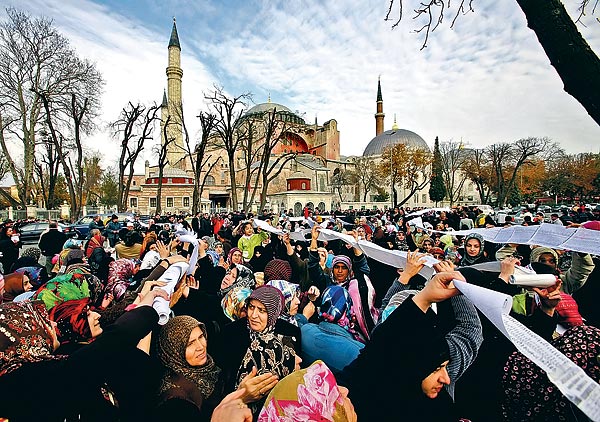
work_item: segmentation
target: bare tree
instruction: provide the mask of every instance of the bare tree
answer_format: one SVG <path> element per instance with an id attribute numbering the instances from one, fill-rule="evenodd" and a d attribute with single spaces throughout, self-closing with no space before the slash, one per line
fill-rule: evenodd
<path id="1" fill-rule="evenodd" d="M 296 158 L 297 152 L 285 152 L 274 157 L 273 151 L 285 136 L 293 129 L 287 123 L 284 118 L 284 113 L 273 108 L 272 110 L 264 114 L 262 119 L 264 130 L 264 136 L 260 143 L 260 161 L 258 174 L 260 178 L 261 187 L 260 206 L 260 210 L 264 209 L 266 202 L 269 184 L 279 175 L 287 163 Z"/>
<path id="2" fill-rule="evenodd" d="M 231 97 L 226 94 L 222 87 L 215 86 L 214 91 L 205 95 L 205 99 L 208 101 L 216 116 L 216 120 L 215 131 L 218 135 L 218 141 L 225 150 L 228 158 L 231 193 L 232 209 L 237 210 L 238 206 L 236 176 L 236 168 L 235 157 L 239 147 L 241 139 L 238 137 L 237 124 L 244 111 L 247 106 L 247 101 L 251 101 L 251 93 L 246 93 Z"/>
<path id="3" fill-rule="evenodd" d="M 355 180 L 355 176 L 354 172 L 346 169 L 336 168 L 333 173 L 331 180 L 331 184 L 333 191 L 338 193 L 340 203 L 344 201 L 342 192 L 344 187 L 353 184 Z"/>
<path id="4" fill-rule="evenodd" d="M 157 166 L 159 171 L 158 176 L 158 184 L 156 196 L 156 202 L 157 204 L 155 212 L 157 214 L 161 214 L 162 210 L 162 204 L 161 206 L 164 169 L 171 164 L 168 160 L 168 153 L 170 148 L 175 144 L 176 138 L 170 135 L 169 127 L 172 123 L 171 119 L 171 115 L 168 115 L 166 121 L 164 122 L 162 134 L 162 142 L 154 147 L 153 150 L 158 156 L 158 161 Z"/>
<path id="5" fill-rule="evenodd" d="M 214 132 L 217 116 L 213 114 L 201 111 L 197 117 L 200 121 L 201 127 L 201 137 L 192 150 L 187 132 L 184 124 L 186 144 L 189 156 L 195 158 L 191 160 L 194 177 L 194 186 L 192 202 L 192 213 L 195 214 L 201 209 L 201 200 L 204 186 L 209 175 L 220 159 L 216 159 L 211 165 L 210 162 L 212 155 L 205 156 L 206 151 Z M 202 177 L 202 172 L 205 168 L 204 177 Z"/>
<path id="6" fill-rule="evenodd" d="M 57 127 L 67 125 L 72 116 L 70 111 L 72 95 L 88 99 L 88 125 L 98 108 L 103 81 L 94 64 L 79 57 L 69 44 L 68 40 L 56 30 L 51 20 L 44 18 L 32 18 L 24 12 L 9 8 L 7 12 L 7 20 L 0 23 L 0 115 L 0 146 L 9 164 L 10 171 L 17 186 L 19 199 L 23 206 L 31 199 L 32 182 L 35 174 L 34 168 L 37 128 L 44 118 L 42 100 L 39 93 L 44 93 L 52 103 L 51 113 Z M 16 153 L 10 151 L 7 144 L 8 138 L 17 140 L 22 148 Z M 22 156 L 22 163 L 17 162 L 17 156 Z"/>
<path id="7" fill-rule="evenodd" d="M 529 28 L 533 30 L 552 65 L 563 82 L 565 91 L 576 99 L 586 110 L 596 123 L 600 125 L 600 60 L 580 33 L 560 0 L 516 0 L 526 17 Z M 443 21 L 445 13 L 450 12 L 451 0 L 425 0 L 415 9 L 413 18 L 422 24 L 414 32 L 424 33 L 424 40 L 421 49 L 426 48 L 429 36 Z M 403 0 L 390 0 L 385 20 L 394 20 L 392 28 L 397 27 L 403 17 Z M 474 0 L 459 0 L 451 3 L 457 8 L 452 13 L 451 27 L 453 27 L 458 16 L 474 11 L 472 5 Z M 576 22 L 580 22 L 591 0 L 580 0 L 579 15 Z M 596 11 L 597 0 L 595 1 L 592 13 Z"/>
<path id="8" fill-rule="evenodd" d="M 468 158 L 468 151 L 464 149 L 462 143 L 452 142 L 440 142 L 440 147 L 442 167 L 442 174 L 446 190 L 447 198 L 452 206 L 459 198 L 465 183 L 468 178 L 466 172 L 463 171 L 463 167 Z"/>
<path id="9" fill-rule="evenodd" d="M 368 194 L 371 190 L 377 189 L 378 174 L 377 174 L 375 161 L 370 157 L 360 157 L 355 160 L 355 173 L 358 184 L 363 188 L 361 189 L 363 196 L 363 202 L 366 202 Z"/>
<path id="10" fill-rule="evenodd" d="M 118 119 L 110 125 L 116 138 L 120 139 L 121 150 L 118 165 L 118 180 L 119 184 L 117 209 L 122 212 L 127 209 L 127 201 L 134 172 L 134 166 L 140 154 L 144 149 L 146 141 L 151 140 L 155 121 L 161 119 L 158 115 L 160 107 L 155 104 L 149 107 L 147 107 L 139 103 L 135 104 L 129 102 L 127 106 L 123 108 Z"/>
<path id="11" fill-rule="evenodd" d="M 491 191 L 491 187 L 493 183 L 493 172 L 490 160 L 485 149 L 470 149 L 466 151 L 466 158 L 462 168 L 466 175 L 475 185 L 480 197 L 480 204 L 488 204 Z"/>
<path id="12" fill-rule="evenodd" d="M 59 205 L 56 199 L 56 187 L 59 175 L 60 159 L 57 149 L 53 140 L 50 136 L 46 129 L 42 129 L 41 134 L 42 152 L 37 156 L 34 162 L 35 169 L 35 173 L 37 177 L 37 181 L 44 206 L 48 209 L 54 209 Z"/>

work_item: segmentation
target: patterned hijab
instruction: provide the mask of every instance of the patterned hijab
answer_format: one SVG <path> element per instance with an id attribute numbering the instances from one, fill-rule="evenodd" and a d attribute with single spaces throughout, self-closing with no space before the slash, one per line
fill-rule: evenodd
<path id="1" fill-rule="evenodd" d="M 28 276 L 30 280 L 32 285 L 36 287 L 36 288 L 40 286 L 41 282 L 42 268 L 40 267 L 24 267 L 17 269 L 13 272 L 18 273 L 20 273 Z"/>
<path id="2" fill-rule="evenodd" d="M 182 315 L 174 317 L 161 327 L 158 339 L 158 357 L 162 364 L 166 369 L 160 388 L 160 395 L 169 389 L 179 387 L 176 381 L 178 376 L 182 376 L 189 381 L 195 384 L 205 399 L 209 397 L 213 392 L 221 370 L 215 364 L 211 356 L 207 354 L 207 360 L 205 364 L 201 366 L 191 366 L 187 361 L 185 356 L 187 346 L 191 332 L 198 326 L 207 340 L 207 332 L 204 324 L 189 316 Z"/>
<path id="3" fill-rule="evenodd" d="M 579 409 L 569 401 L 549 379 L 546 373 L 530 360 L 518 352 L 514 352 L 509 358 L 504 368 L 504 375 L 502 381 L 504 392 L 502 404 L 502 413 L 505 420 L 520 420 L 537 421 L 558 420 L 587 420 Z M 553 341 L 552 345 L 585 371 L 594 381 L 600 382 L 600 363 L 599 359 L 600 351 L 600 329 L 591 326 L 579 325 L 568 330 L 560 337 Z M 579 419 L 573 414 L 582 415 Z"/>
<path id="4" fill-rule="evenodd" d="M 76 270 L 76 272 L 57 276 L 50 280 L 39 288 L 33 296 L 33 300 L 42 300 L 48 310 L 66 301 L 89 298 L 91 304 L 96 305 L 101 296 L 102 288 L 101 284 L 97 277 L 89 274 L 84 274 Z"/>
<path id="5" fill-rule="evenodd" d="M 49 323 L 46 309 L 43 303 L 38 301 L 32 302 L 26 301 L 17 303 L 11 302 L 0 305 L 0 379 L 4 375 L 9 373 L 30 362 L 39 362 L 45 360 L 63 360 L 64 356 L 53 356 L 54 345 L 51 333 L 52 328 Z"/>
<path id="6" fill-rule="evenodd" d="M 101 234 L 97 234 L 90 238 L 90 239 L 86 247 L 85 254 L 87 258 L 90 258 L 94 249 L 99 248 L 103 248 L 104 238 Z"/>
<path id="7" fill-rule="evenodd" d="M 280 380 L 267 397 L 265 404 L 258 417 L 258 422 L 304 421 L 345 422 L 349 420 L 343 407 L 344 399 L 340 393 L 334 376 L 330 369 L 321 361 L 317 360 L 310 367 L 293 373 Z"/>
<path id="8" fill-rule="evenodd" d="M 283 308 L 283 295 L 277 288 L 270 286 L 260 286 L 248 297 L 248 302 L 253 299 L 258 301 L 266 308 L 268 316 L 266 328 L 261 332 L 253 331 L 248 324 L 250 344 L 242 360 L 237 376 L 236 389 L 244 377 L 250 373 L 255 366 L 259 375 L 270 372 L 282 379 L 293 371 L 295 367 L 295 351 L 283 341 L 283 336 L 275 334 L 275 324 Z M 250 407 L 254 412 L 258 411 L 262 401 L 252 403 Z"/>
<path id="9" fill-rule="evenodd" d="M 240 287 L 246 287 L 252 289 L 256 286 L 256 282 L 254 274 L 249 268 L 243 265 L 239 264 L 234 264 L 237 269 L 237 276 L 235 281 L 230 285 L 224 288 L 220 288 L 219 296 L 222 297 L 226 295 L 230 291 L 235 288 Z"/>
<path id="10" fill-rule="evenodd" d="M 343 255 L 336 255 L 333 259 L 332 264 L 332 268 L 339 263 L 343 264 L 349 271 L 347 277 L 344 281 L 339 283 L 335 280 L 333 270 L 331 274 L 332 283 L 335 284 L 345 285 L 354 277 L 352 263 L 351 259 L 347 256 Z"/>
<path id="11" fill-rule="evenodd" d="M 320 315 L 323 320 L 340 326 L 354 334 L 351 312 L 352 304 L 352 300 L 347 288 L 335 285 L 329 287 L 324 290 L 322 298 L 322 303 L 320 309 Z"/>
<path id="12" fill-rule="evenodd" d="M 240 319 L 245 315 L 246 303 L 247 298 L 251 295 L 252 291 L 250 288 L 244 287 L 235 287 L 227 293 L 223 298 L 221 304 L 225 315 L 232 321 Z"/>
<path id="13" fill-rule="evenodd" d="M 59 340 L 61 344 L 70 343 L 77 343 L 88 342 L 92 340 L 92 336 L 88 320 L 89 298 L 83 298 L 85 299 L 71 300 L 61 303 L 50 310 L 49 315 L 50 319 L 57 323 L 57 332 Z"/>
<path id="14" fill-rule="evenodd" d="M 280 318 L 295 325 L 297 325 L 296 319 L 290 313 L 292 303 L 295 298 L 299 297 L 300 289 L 300 285 L 283 280 L 270 280 L 266 285 L 275 287 L 283 294 L 284 300 L 284 304 L 283 309 L 279 318 Z"/>
<path id="15" fill-rule="evenodd" d="M 105 293 L 111 293 L 113 296 L 115 301 L 119 301 L 124 297 L 125 293 L 129 286 L 134 273 L 135 263 L 132 259 L 121 258 L 111 262 L 109 264 L 108 282 L 105 288 Z"/>
<path id="16" fill-rule="evenodd" d="M 37 247 L 29 247 L 25 249 L 21 252 L 21 257 L 29 257 L 33 258 L 36 262 L 38 262 L 41 256 L 41 250 Z"/>

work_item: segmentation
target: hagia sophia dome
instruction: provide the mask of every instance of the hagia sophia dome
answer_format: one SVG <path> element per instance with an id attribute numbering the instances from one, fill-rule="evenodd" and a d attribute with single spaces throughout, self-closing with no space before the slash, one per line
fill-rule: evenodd
<path id="1" fill-rule="evenodd" d="M 244 113 L 244 117 L 249 117 L 253 115 L 262 115 L 275 109 L 279 113 L 283 114 L 284 117 L 283 120 L 288 121 L 299 124 L 305 124 L 304 119 L 292 111 L 287 107 L 283 105 L 276 103 L 270 101 L 270 95 L 267 102 L 258 104 L 254 106 L 249 109 Z"/>
<path id="2" fill-rule="evenodd" d="M 412 148 L 416 148 L 430 150 L 429 147 L 422 137 L 414 132 L 404 129 L 399 129 L 395 127 L 393 129 L 385 131 L 374 137 L 367 146 L 364 151 L 363 156 L 368 156 L 381 155 L 386 148 L 394 146 L 398 144 L 404 144 Z"/>

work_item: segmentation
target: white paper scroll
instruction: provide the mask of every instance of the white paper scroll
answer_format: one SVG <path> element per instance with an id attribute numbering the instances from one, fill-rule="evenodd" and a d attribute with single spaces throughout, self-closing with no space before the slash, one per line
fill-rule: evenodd
<path id="1" fill-rule="evenodd" d="M 510 296 L 454 279 L 454 284 L 516 347 L 519 351 L 546 372 L 550 381 L 555 384 L 564 395 L 590 418 L 595 421 L 600 421 L 600 385 L 592 379 L 578 366 L 545 340 L 533 332 L 509 315 L 512 304 L 512 297 Z"/>
<path id="2" fill-rule="evenodd" d="M 546 288 L 555 285 L 557 281 L 557 277 L 552 274 L 517 274 L 515 273 L 510 283 L 526 287 L 533 287 Z"/>
<path id="3" fill-rule="evenodd" d="M 189 264 L 185 262 L 178 262 L 169 266 L 169 267 L 158 280 L 168 283 L 162 287 L 156 287 L 165 291 L 170 297 L 174 291 L 177 283 L 182 278 L 189 268 Z M 159 316 L 159 325 L 164 325 L 168 321 L 170 313 L 169 300 L 166 300 L 160 297 L 156 297 L 153 302 L 152 306 L 155 309 Z"/>
<path id="4" fill-rule="evenodd" d="M 265 221 L 257 219 L 254 219 L 254 224 L 263 231 L 273 233 L 279 235 L 283 235 L 284 231 L 275 227 L 272 226 Z"/>
<path id="5" fill-rule="evenodd" d="M 433 211 L 437 213 L 444 211 L 448 212 L 452 211 L 448 208 L 425 208 L 427 209 L 420 210 L 406 215 L 406 217 L 417 216 L 419 216 Z"/>
<path id="6" fill-rule="evenodd" d="M 600 234 L 598 231 L 585 228 L 569 228 L 562 226 L 547 223 L 543 223 L 538 226 L 513 226 L 500 228 L 498 227 L 487 229 L 480 228 L 448 232 L 428 229 L 429 232 L 435 232 L 443 234 L 450 234 L 453 236 L 465 236 L 472 233 L 478 233 L 487 241 L 494 243 L 507 243 L 524 244 L 542 246 L 560 250 L 567 250 L 584 253 L 588 253 L 596 255 L 600 255 Z M 417 224 L 417 227 L 423 228 L 423 226 Z"/>

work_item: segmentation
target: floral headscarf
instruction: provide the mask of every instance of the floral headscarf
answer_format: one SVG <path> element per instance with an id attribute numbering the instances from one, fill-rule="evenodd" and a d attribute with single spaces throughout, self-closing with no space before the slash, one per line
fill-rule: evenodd
<path id="1" fill-rule="evenodd" d="M 46 309 L 43 303 L 38 301 L 32 302 L 27 301 L 16 303 L 11 302 L 0 305 L 0 377 L 13 371 L 25 364 L 31 362 L 39 362 L 45 360 L 62 360 L 65 356 L 56 356 L 52 355 L 54 348 L 53 339 L 50 333 L 52 329 L 49 323 Z"/>
<path id="2" fill-rule="evenodd" d="M 205 364 L 198 367 L 190 365 L 186 359 L 186 350 L 191 332 L 197 327 L 200 327 L 205 338 L 207 338 L 207 332 L 204 324 L 189 316 L 175 316 L 161 327 L 158 339 L 158 356 L 163 366 L 167 369 L 161 382 L 160 391 L 161 394 L 172 388 L 177 388 L 177 375 L 182 376 L 186 379 L 194 384 L 200 391 L 204 399 L 208 398 L 213 392 L 219 376 L 220 370 L 215 364 L 211 356 L 207 354 L 207 360 Z"/>
<path id="3" fill-rule="evenodd" d="M 330 369 L 321 361 L 317 360 L 309 368 L 294 372 L 279 381 L 269 394 L 263 408 L 258 417 L 258 422 L 288 422 L 315 421 L 344 422 L 348 420 L 343 404 L 343 397 L 340 393 L 334 376 Z"/>
<path id="4" fill-rule="evenodd" d="M 283 294 L 284 300 L 284 306 L 280 316 L 280 318 L 297 326 L 297 320 L 290 314 L 291 305 L 294 298 L 298 297 L 300 290 L 300 285 L 283 280 L 270 280 L 266 285 L 275 287 Z"/>
<path id="5" fill-rule="evenodd" d="M 89 274 L 84 274 L 76 270 L 75 272 L 62 275 L 53 278 L 39 288 L 33 296 L 33 300 L 42 300 L 48 310 L 65 301 L 90 298 L 90 303 L 95 305 L 101 296 L 102 287 L 97 277 Z"/>
<path id="6" fill-rule="evenodd" d="M 224 313 L 229 319 L 233 321 L 242 318 L 242 312 L 246 307 L 246 300 L 252 292 L 251 288 L 238 286 L 230 290 L 222 299 L 221 303 Z"/>
<path id="7" fill-rule="evenodd" d="M 105 289 L 105 293 L 111 293 L 116 301 L 120 301 L 124 296 L 125 293 L 131 282 L 131 280 L 134 274 L 134 270 L 136 263 L 131 259 L 122 258 L 115 261 L 110 262 L 109 265 L 108 282 Z"/>
<path id="8" fill-rule="evenodd" d="M 579 420 L 574 414 L 581 415 L 581 420 L 588 420 L 560 391 L 548 378 L 547 374 L 524 355 L 515 351 L 509 358 L 504 368 L 504 375 L 502 381 L 504 392 L 502 404 L 502 413 L 505 420 L 521 420 L 536 421 L 559 420 Z M 596 382 L 600 382 L 600 363 L 598 359 L 600 352 L 600 329 L 591 326 L 579 325 L 568 330 L 560 337 L 553 341 L 552 345 L 581 368 Z"/>

